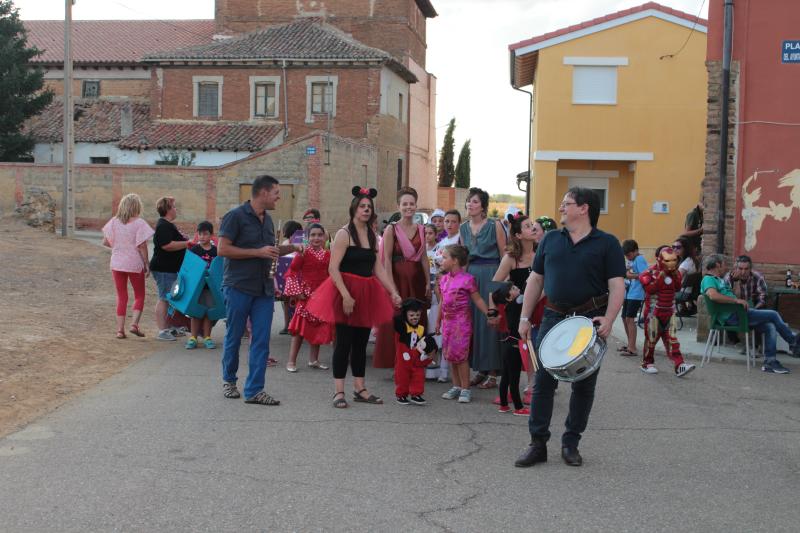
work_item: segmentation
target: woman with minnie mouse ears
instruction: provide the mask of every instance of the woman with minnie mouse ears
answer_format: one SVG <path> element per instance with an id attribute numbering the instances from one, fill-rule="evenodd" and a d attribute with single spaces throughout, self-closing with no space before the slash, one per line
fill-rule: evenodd
<path id="1" fill-rule="evenodd" d="M 371 229 L 376 216 L 373 199 L 377 196 L 377 190 L 355 186 L 352 190 L 353 198 L 349 210 L 350 220 L 348 225 L 338 230 L 333 240 L 329 270 L 330 276 L 311 296 L 307 308 L 310 314 L 325 322 L 335 324 L 336 338 L 332 360 L 335 388 L 332 405 L 337 408 L 349 407 L 344 392 L 348 361 L 351 368 L 354 385 L 353 401 L 371 404 L 382 404 L 383 400 L 367 391 L 364 382 L 366 363 L 366 349 L 371 327 L 393 322 L 394 307 L 400 308 L 402 301 L 393 281 L 377 258 L 377 234 Z"/>

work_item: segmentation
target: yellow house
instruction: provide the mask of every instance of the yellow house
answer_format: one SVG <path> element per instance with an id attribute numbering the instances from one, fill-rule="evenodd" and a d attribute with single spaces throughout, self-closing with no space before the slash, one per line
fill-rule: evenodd
<path id="1" fill-rule="evenodd" d="M 531 91 L 530 209 L 533 214 L 553 216 L 558 220 L 557 207 L 569 186 L 582 186 L 594 189 L 601 195 L 602 205 L 599 227 L 621 239 L 634 238 L 644 252 L 671 241 L 683 231 L 685 215 L 696 205 L 700 194 L 705 162 L 707 78 L 705 65 L 707 21 L 650 1 L 649 3 L 510 45 L 512 87 Z"/>

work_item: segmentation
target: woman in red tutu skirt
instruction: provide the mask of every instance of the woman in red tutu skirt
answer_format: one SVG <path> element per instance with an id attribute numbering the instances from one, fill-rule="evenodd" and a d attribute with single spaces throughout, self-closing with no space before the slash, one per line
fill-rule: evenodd
<path id="1" fill-rule="evenodd" d="M 377 196 L 377 190 L 354 187 L 352 191 L 354 197 L 349 210 L 350 223 L 336 233 L 332 247 L 329 271 L 330 275 L 312 295 L 306 308 L 309 313 L 318 319 L 335 325 L 336 338 L 332 361 L 335 386 L 333 406 L 337 408 L 348 407 L 344 391 L 344 383 L 349 361 L 354 383 L 353 401 L 374 404 L 383 404 L 382 399 L 368 392 L 364 384 L 366 361 L 366 349 L 371 328 L 391 321 L 394 314 L 393 304 L 398 308 L 402 301 L 393 282 L 377 259 L 377 236 L 371 228 L 376 216 L 373 199 Z"/>
<path id="2" fill-rule="evenodd" d="M 284 294 L 295 302 L 295 311 L 287 330 L 293 335 L 288 362 L 286 368 L 291 373 L 297 372 L 296 363 L 299 351 L 304 339 L 310 344 L 308 367 L 327 371 L 328 367 L 319 361 L 320 345 L 332 343 L 334 336 L 333 325 L 319 320 L 306 311 L 309 296 L 329 277 L 330 252 L 324 248 L 326 234 L 324 229 L 320 224 L 314 223 L 307 228 L 308 247 L 303 252 L 296 255 L 289 267 L 286 277 Z"/>

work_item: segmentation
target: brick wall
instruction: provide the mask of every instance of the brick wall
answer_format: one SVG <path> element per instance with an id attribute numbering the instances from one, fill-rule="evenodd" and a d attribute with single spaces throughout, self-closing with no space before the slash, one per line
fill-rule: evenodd
<path id="1" fill-rule="evenodd" d="M 327 22 L 338 27 L 363 43 L 384 50 L 401 59 L 410 56 L 424 68 L 426 47 L 426 17 L 421 13 L 414 0 L 328 0 L 321 2 L 314 0 L 216 0 L 215 12 L 218 31 L 222 33 L 240 33 L 253 31 L 266 25 L 288 22 L 299 16 L 324 16 Z"/>
<path id="2" fill-rule="evenodd" d="M 240 185 L 247 185 L 259 174 L 271 174 L 283 184 L 293 186 L 294 198 L 282 197 L 281 202 L 290 203 L 289 216 L 299 221 L 307 207 L 318 207 L 323 213 L 323 221 L 330 223 L 346 220 L 352 186 L 356 184 L 374 187 L 377 179 L 377 155 L 374 147 L 333 136 L 330 142 L 330 164 L 326 164 L 327 156 L 322 149 L 323 134 L 313 134 L 222 167 L 173 167 L 106 165 L 78 165 L 74 168 L 76 225 L 82 228 L 100 228 L 113 214 L 120 198 L 125 194 L 136 193 L 142 197 L 146 219 L 153 224 L 158 218 L 155 207 L 158 198 L 169 195 L 177 199 L 179 226 L 191 231 L 199 221 L 208 220 L 217 225 L 224 214 L 239 203 Z M 0 163 L 0 214 L 7 215 L 22 202 L 26 190 L 32 187 L 44 188 L 59 205 L 61 196 L 62 166 L 56 165 Z M 316 154 L 307 156 L 307 146 L 317 146 Z M 60 222 L 60 205 L 56 217 Z"/>

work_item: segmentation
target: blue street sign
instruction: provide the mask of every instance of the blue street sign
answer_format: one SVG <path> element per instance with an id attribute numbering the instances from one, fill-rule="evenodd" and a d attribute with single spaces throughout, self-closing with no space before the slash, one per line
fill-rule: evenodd
<path id="1" fill-rule="evenodd" d="M 787 40 L 783 42 L 781 51 L 782 63 L 800 63 L 800 40 Z"/>
<path id="2" fill-rule="evenodd" d="M 309 155 L 314 155 L 317 153 L 317 149 L 316 146 L 307 146 L 306 149 L 306 154 Z"/>

